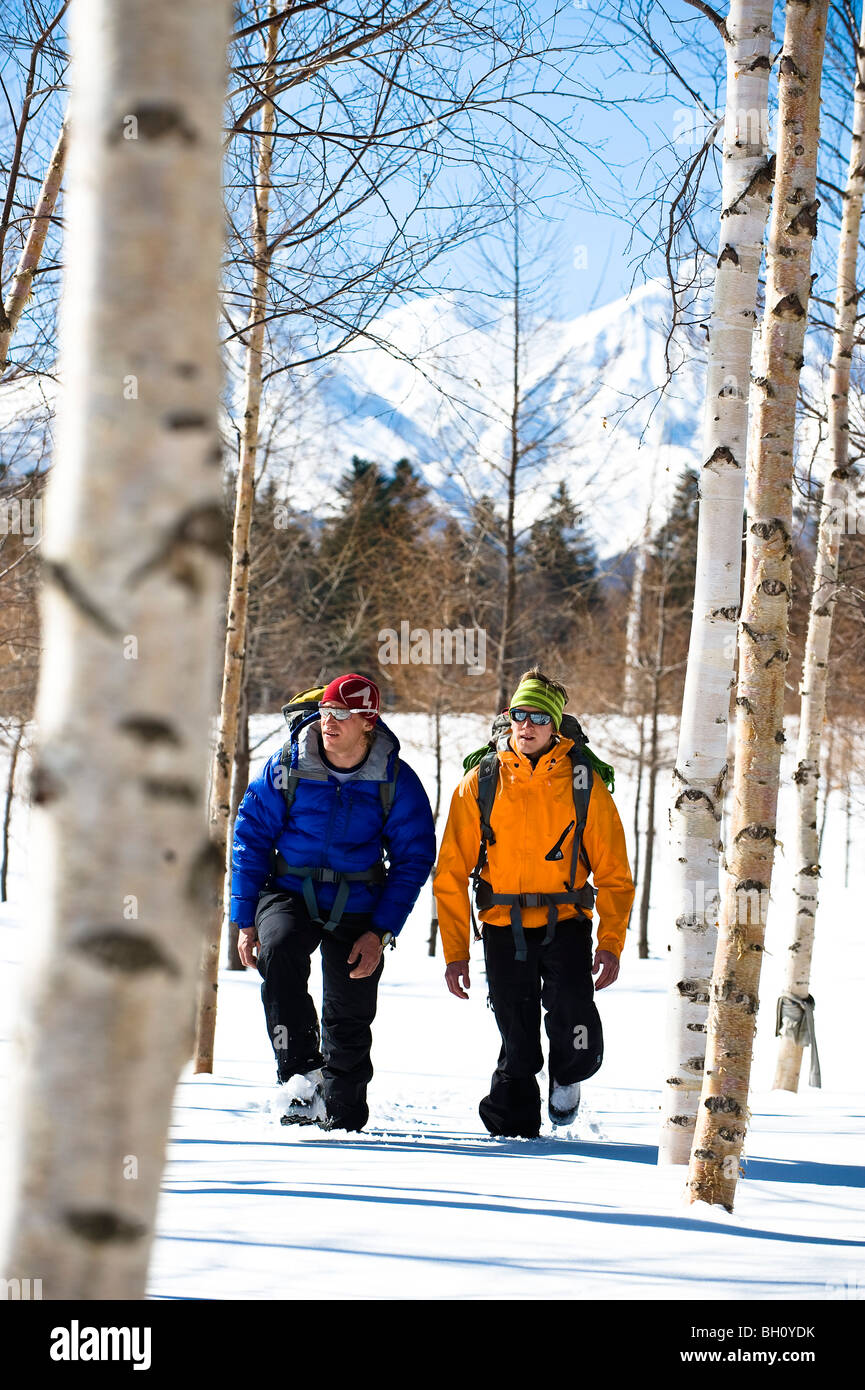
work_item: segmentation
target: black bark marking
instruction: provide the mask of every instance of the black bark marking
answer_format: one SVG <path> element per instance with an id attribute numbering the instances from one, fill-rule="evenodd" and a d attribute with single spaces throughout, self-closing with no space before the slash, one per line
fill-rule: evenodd
<path id="1" fill-rule="evenodd" d="M 797 294 L 793 292 L 781 298 L 772 310 L 773 316 L 783 320 L 800 320 L 804 318 L 806 312 L 801 303 Z"/>
<path id="2" fill-rule="evenodd" d="M 755 196 L 764 196 L 771 192 L 774 183 L 776 159 L 774 153 L 767 161 L 756 170 L 747 186 L 738 196 L 728 208 L 723 210 L 721 218 L 732 215 L 739 211 L 739 205 L 748 198 Z"/>
<path id="3" fill-rule="evenodd" d="M 209 417 L 199 412 L 189 411 L 178 411 L 165 416 L 163 422 L 166 428 L 170 430 L 180 431 L 209 429 L 212 425 Z"/>
<path id="4" fill-rule="evenodd" d="M 759 537 L 764 540 L 769 540 L 776 534 L 783 536 L 784 540 L 789 542 L 789 531 L 782 520 L 776 518 L 768 522 L 757 522 L 753 523 L 750 529 L 752 534 Z"/>
<path id="5" fill-rule="evenodd" d="M 119 721 L 117 727 L 146 744 L 164 743 L 181 747 L 182 741 L 173 725 L 167 721 L 158 717 L 143 715 L 130 715 Z"/>
<path id="6" fill-rule="evenodd" d="M 814 201 L 802 207 L 788 225 L 788 232 L 792 234 L 806 233 L 812 237 L 816 237 L 817 231 L 817 213 L 820 206 L 819 199 Z"/>
<path id="7" fill-rule="evenodd" d="M 109 1209 L 68 1209 L 63 1212 L 63 1220 L 70 1230 L 81 1239 L 94 1244 L 118 1243 L 129 1244 L 146 1236 L 148 1232 L 147 1226 Z"/>
<path id="8" fill-rule="evenodd" d="M 745 1014 L 754 1015 L 757 1011 L 757 1003 L 752 997 L 742 990 L 732 981 L 726 980 L 716 991 L 716 999 L 720 1002 L 732 1005 L 743 1005 Z"/>
<path id="9" fill-rule="evenodd" d="M 175 962 L 165 955 L 159 945 L 149 937 L 118 926 L 101 928 L 77 937 L 71 944 L 71 948 L 85 955 L 107 969 L 121 971 L 127 974 L 135 974 L 152 970 L 162 970 L 171 977 L 178 977 L 180 972 Z"/>
<path id="10" fill-rule="evenodd" d="M 724 262 L 728 261 L 737 266 L 740 264 L 739 258 L 735 248 L 726 243 L 724 249 L 721 253 L 717 261 L 718 269 Z"/>
<path id="11" fill-rule="evenodd" d="M 743 1113 L 740 1106 L 733 1097 L 726 1097 L 708 1097 L 704 1103 L 705 1107 L 713 1114 L 721 1113 L 739 1116 Z"/>
<path id="12" fill-rule="evenodd" d="M 720 444 L 714 451 L 708 460 L 704 463 L 703 468 L 709 468 L 724 463 L 729 464 L 737 468 L 741 467 L 729 447 Z"/>
<path id="13" fill-rule="evenodd" d="M 79 611 L 105 634 L 112 637 L 119 637 L 123 635 L 120 629 L 105 615 L 88 595 L 64 564 L 42 558 L 42 564 L 45 581 L 56 585 Z"/>
<path id="14" fill-rule="evenodd" d="M 715 810 L 715 806 L 711 799 L 706 793 L 699 789 L 693 788 L 687 788 L 678 796 L 674 804 L 675 809 L 679 810 L 685 802 L 696 802 L 701 800 L 705 802 L 714 816 Z"/>
<path id="15" fill-rule="evenodd" d="M 66 793 L 67 787 L 50 768 L 41 763 L 37 762 L 32 767 L 29 780 L 30 790 L 30 798 L 33 805 L 47 805 Z"/>
<path id="16" fill-rule="evenodd" d="M 753 823 L 742 828 L 735 837 L 734 843 L 738 843 L 742 838 L 749 838 L 755 840 L 771 840 L 773 846 L 777 844 L 774 828 L 763 824 Z"/>
<path id="17" fill-rule="evenodd" d="M 781 580 L 775 579 L 765 579 L 758 585 L 758 589 L 769 596 L 775 597 L 790 593 L 787 587 Z"/>
<path id="18" fill-rule="evenodd" d="M 719 618 L 728 621 L 737 621 L 740 613 L 740 606 L 732 606 L 730 607 L 724 607 L 711 611 L 710 616 L 713 619 Z"/>
<path id="19" fill-rule="evenodd" d="M 150 558 L 137 567 L 129 576 L 129 585 L 134 586 L 159 568 L 166 567 L 172 570 L 175 581 L 195 591 L 199 588 L 197 573 L 190 564 L 187 551 L 190 547 L 199 548 L 220 559 L 224 559 L 226 554 L 225 518 L 222 506 L 214 501 L 191 508 L 179 517 Z"/>
<path id="20" fill-rule="evenodd" d="M 175 778 L 165 777 L 142 777 L 139 782 L 146 796 L 153 798 L 177 801 L 190 805 L 197 803 L 199 795 L 198 787 L 187 779 L 180 777 Z"/>
<path id="21" fill-rule="evenodd" d="M 206 909 L 212 908 L 216 902 L 220 884 L 225 867 L 224 856 L 213 842 L 207 838 L 201 845 L 191 861 L 184 890 L 186 899 Z"/>
<path id="22" fill-rule="evenodd" d="M 694 1003 L 709 1003 L 709 995 L 707 990 L 695 981 L 679 981 L 676 986 L 677 990 L 682 997 L 688 999 Z"/>
<path id="23" fill-rule="evenodd" d="M 144 103 L 120 117 L 109 133 L 108 140 L 111 145 L 126 139 L 126 123 L 131 116 L 137 122 L 137 135 L 139 139 L 155 142 L 172 136 L 187 144 L 198 143 L 198 132 L 188 121 L 182 109 L 176 105 L 157 103 Z"/>

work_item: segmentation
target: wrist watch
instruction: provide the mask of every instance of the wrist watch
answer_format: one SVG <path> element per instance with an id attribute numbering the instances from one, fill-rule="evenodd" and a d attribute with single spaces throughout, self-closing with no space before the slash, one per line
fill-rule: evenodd
<path id="1" fill-rule="evenodd" d="M 394 943 L 395 941 L 394 932 L 387 930 L 380 934 L 383 948 Z"/>

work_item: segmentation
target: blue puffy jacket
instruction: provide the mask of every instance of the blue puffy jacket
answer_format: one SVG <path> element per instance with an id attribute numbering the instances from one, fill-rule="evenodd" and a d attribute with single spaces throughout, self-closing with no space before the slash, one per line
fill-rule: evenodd
<path id="1" fill-rule="evenodd" d="M 275 845 L 288 865 L 324 867 L 347 873 L 368 869 L 380 862 L 382 842 L 387 846 L 389 866 L 386 884 L 351 882 L 345 912 L 371 912 L 373 927 L 399 934 L 435 861 L 435 828 L 429 801 L 417 774 L 400 759 L 393 802 L 385 826 L 380 783 L 391 778 L 400 745 L 395 735 L 378 720 L 370 753 L 356 777 L 340 783 L 321 761 L 318 714 L 312 714 L 291 737 L 291 767 L 300 777 L 289 816 L 280 782 L 284 775 L 279 751 L 270 758 L 259 776 L 250 783 L 238 810 L 233 839 L 231 920 L 241 927 L 253 926 L 258 898 L 271 871 L 271 852 Z M 322 913 L 333 905 L 338 885 L 315 882 L 315 897 Z M 289 875 L 273 879 L 271 886 L 278 890 L 301 893 L 302 879 Z"/>

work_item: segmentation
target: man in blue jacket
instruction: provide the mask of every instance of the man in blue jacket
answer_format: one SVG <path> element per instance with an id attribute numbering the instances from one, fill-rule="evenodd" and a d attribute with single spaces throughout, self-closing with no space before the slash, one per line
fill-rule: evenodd
<path id="1" fill-rule="evenodd" d="M 318 706 L 293 731 L 286 752 L 273 755 L 240 803 L 234 831 L 231 920 L 239 925 L 239 954 L 245 966 L 257 966 L 262 979 L 262 997 L 279 1080 L 286 1088 L 284 1123 L 319 1123 L 322 1127 L 359 1131 L 368 1121 L 366 1090 L 373 1073 L 370 1050 L 384 946 L 396 940 L 435 861 L 435 831 L 429 800 L 415 772 L 398 757 L 399 741 L 379 720 L 380 692 L 373 682 L 353 673 L 336 678 L 324 689 Z M 321 947 L 323 987 L 322 1030 L 308 988 L 311 954 Z M 285 788 L 289 781 L 294 795 L 287 812 Z"/>

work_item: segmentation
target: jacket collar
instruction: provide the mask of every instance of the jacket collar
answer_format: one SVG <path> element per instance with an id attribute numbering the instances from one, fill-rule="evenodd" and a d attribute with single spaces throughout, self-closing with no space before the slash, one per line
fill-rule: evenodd
<path id="1" fill-rule="evenodd" d="M 534 768 L 527 757 L 513 749 L 510 743 L 510 733 L 508 732 L 497 741 L 497 750 L 500 761 L 521 772 L 530 774 L 539 771 L 546 771 L 567 759 L 568 753 L 574 745 L 572 740 L 561 735 L 555 735 L 553 743 L 539 759 Z"/>

